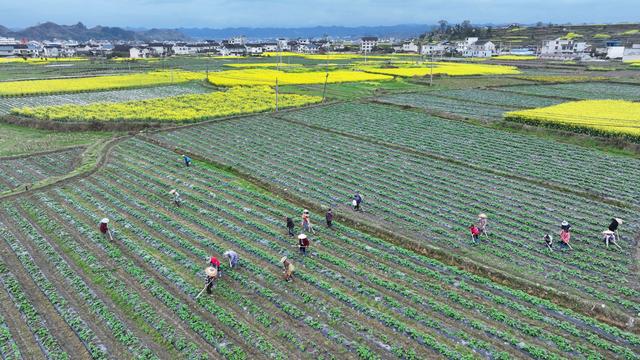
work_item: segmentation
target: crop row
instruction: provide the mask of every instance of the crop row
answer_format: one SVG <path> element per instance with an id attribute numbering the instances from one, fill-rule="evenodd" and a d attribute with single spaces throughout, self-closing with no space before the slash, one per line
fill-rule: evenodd
<path id="1" fill-rule="evenodd" d="M 545 337 L 563 347 L 569 346 L 559 337 L 547 336 L 546 331 L 538 331 L 521 323 L 512 323 L 507 320 L 512 314 L 503 317 L 500 313 L 496 313 L 483 306 L 478 307 L 471 302 L 464 300 L 464 295 L 453 293 L 449 291 L 431 292 L 421 298 L 419 287 L 426 283 L 418 280 L 412 281 L 407 272 L 415 271 L 417 277 L 422 267 L 413 265 L 412 270 L 403 268 L 398 270 L 393 279 L 389 278 L 388 271 L 389 267 L 393 267 L 397 258 L 392 257 L 382 260 L 383 251 L 375 254 L 381 257 L 367 261 L 367 256 L 362 255 L 357 257 L 358 263 L 366 271 L 353 269 L 354 251 L 365 244 L 360 241 L 343 236 L 332 239 L 324 240 L 324 236 L 333 237 L 324 233 L 314 235 L 318 244 L 314 254 L 320 259 L 315 262 L 304 259 L 305 268 L 317 271 L 328 277 L 362 291 L 370 297 L 378 298 L 392 308 L 396 308 L 407 302 L 423 310 L 420 305 L 431 309 L 441 311 L 448 316 L 459 321 L 465 321 L 465 316 L 444 304 L 452 300 L 462 311 L 474 309 L 484 315 L 489 319 L 505 321 L 507 325 L 511 326 L 519 331 L 532 335 Z M 260 202 L 275 201 L 265 197 L 255 198 L 256 194 L 241 188 L 225 189 L 230 187 L 227 179 L 219 180 L 215 176 L 200 180 L 198 186 L 192 177 L 188 178 L 178 170 L 172 171 L 173 175 L 167 174 L 166 166 L 159 166 L 154 169 L 144 166 L 149 174 L 145 174 L 140 170 L 126 166 L 113 165 L 114 173 L 111 178 L 99 183 L 104 185 L 110 181 L 123 181 L 118 179 L 126 178 L 129 182 L 121 185 L 120 192 L 134 184 L 145 184 L 144 189 L 138 188 L 131 191 L 141 197 L 137 200 L 148 199 L 154 204 L 160 193 L 169 186 L 180 185 L 188 189 L 187 202 L 183 207 L 191 207 L 193 212 L 206 218 L 220 216 L 230 217 L 232 222 L 243 224 L 248 228 L 237 230 L 245 233 L 251 229 L 257 229 L 264 234 L 255 238 L 262 244 L 266 238 L 280 238 L 280 242 L 285 242 L 281 230 L 276 230 L 281 217 L 287 212 L 277 212 L 277 206 L 283 206 L 283 201 L 272 206 Z M 469 327 L 481 329 L 511 342 L 509 336 L 484 325 L 482 321 L 474 321 Z M 117 164 L 130 164 L 137 155 L 154 156 L 150 153 L 145 155 L 144 147 L 136 147 L 127 158 L 117 158 Z M 367 282 L 379 286 L 381 290 L 371 289 L 351 283 L 350 278 L 358 278 L 366 275 Z M 533 312 L 524 310 L 514 302 L 509 303 L 515 309 L 520 308 L 523 313 L 536 314 Z M 352 244 L 350 248 L 345 248 L 335 243 L 344 243 L 346 238 Z M 286 251 L 286 245 L 276 246 L 268 244 L 269 248 Z M 203 210 L 199 206 L 205 206 L 215 209 L 214 213 Z M 500 301 L 500 303 L 508 303 L 508 301 L 495 296 L 491 301 Z M 329 269 L 342 268 L 340 277 Z M 447 300 L 441 303 L 431 300 L 440 296 Z M 167 203 L 161 194 L 157 204 Z M 268 214 L 254 208 L 257 206 L 272 213 Z M 367 242 L 365 248 L 369 254 L 372 249 Z M 588 348 L 579 348 L 579 352 L 589 352 Z M 402 297 L 391 295 L 387 292 L 402 294 Z M 627 353 L 623 348 L 616 348 L 621 353 Z M 175 212 L 185 212 L 185 209 L 175 209 Z M 408 308 L 403 313 L 414 314 Z M 532 347 L 530 352 L 536 352 L 540 350 Z M 348 275 L 344 275 L 343 271 L 353 271 Z M 145 213 L 154 213 L 145 207 Z M 551 325 L 556 326 L 558 322 L 551 321 Z M 571 328 L 571 325 L 565 324 L 563 328 Z M 174 184 L 162 184 L 169 180 Z M 383 291 L 379 295 L 372 291 Z M 234 196 L 235 200 L 229 200 L 230 196 Z M 432 290 L 440 288 L 436 286 L 428 290 Z M 541 315 L 532 319 L 542 319 Z M 289 211 L 295 210 L 289 205 Z M 373 273 L 384 278 L 377 278 Z M 514 346 L 520 342 L 514 341 Z"/>
<path id="2" fill-rule="evenodd" d="M 49 177 L 63 175 L 71 171 L 78 164 L 80 156 L 84 149 L 80 147 L 42 155 L 36 155 L 14 159 L 0 159 L 0 192 L 45 179 Z"/>
<path id="3" fill-rule="evenodd" d="M 502 259 L 497 263 L 540 281 L 542 275 L 555 284 L 588 292 L 594 297 L 620 304 L 632 309 L 639 305 L 632 300 L 638 285 L 628 270 L 632 263 L 629 255 L 604 249 L 599 238 L 600 231 L 614 214 L 631 219 L 633 215 L 628 211 L 516 181 L 505 179 L 444 162 L 419 157 L 339 136 L 329 136 L 320 132 L 310 134 L 306 129 L 263 117 L 247 119 L 156 135 L 170 145 L 210 156 L 217 160 L 275 184 L 304 198 L 332 206 L 347 203 L 355 190 L 367 194 L 367 215 L 385 223 L 402 224 L 391 228 L 413 235 L 417 240 L 432 242 L 437 246 L 453 249 L 468 256 L 491 255 L 493 260 Z M 575 251 L 568 254 L 547 251 L 539 240 L 545 232 L 555 232 L 560 222 L 566 219 L 574 224 Z M 489 212 L 492 217 L 492 237 L 472 252 L 467 251 L 468 237 L 466 228 L 479 212 Z M 311 142 L 320 145 L 312 155 L 290 150 L 303 148 Z M 598 270 L 600 266 L 612 266 L 621 271 L 619 275 L 611 276 Z M 623 247 L 632 249 L 635 240 L 625 236 Z M 261 133 L 262 137 L 248 137 L 249 133 Z M 277 159 L 270 154 L 280 154 Z M 249 132 L 239 133 L 240 128 Z M 634 230 L 630 225 L 628 234 Z"/>
<path id="4" fill-rule="evenodd" d="M 531 95 L 538 95 L 571 99 L 613 99 L 634 101 L 640 98 L 640 86 L 629 84 L 593 82 L 587 83 L 574 83 L 546 85 L 530 85 L 507 87 L 501 89 L 501 90 Z"/>
<path id="5" fill-rule="evenodd" d="M 184 84 L 132 89 L 104 91 L 70 94 L 43 95 L 39 96 L 23 97 L 10 97 L 0 98 L 0 114 L 9 114 L 12 109 L 16 108 L 61 105 L 69 104 L 80 105 L 85 105 L 94 103 L 117 102 L 124 102 L 134 100 L 141 100 L 173 96 L 202 93 L 206 92 L 206 88 L 202 86 L 188 83 L 190 84 Z"/>
<path id="6" fill-rule="evenodd" d="M 532 108 L 555 105 L 561 103 L 562 100 L 548 98 L 531 95 L 512 93 L 490 89 L 463 89 L 459 90 L 445 90 L 432 92 L 431 95 L 469 102 L 469 106 L 474 106 L 474 103 L 502 106 L 502 107 L 525 108 Z"/>
<path id="7" fill-rule="evenodd" d="M 441 119 L 423 114 L 372 104 L 345 103 L 287 113 L 283 117 L 312 125 L 407 147 L 456 161 L 463 161 L 482 169 L 490 169 L 539 181 L 548 182 L 637 205 L 640 205 L 640 190 L 635 184 L 640 177 L 640 161 L 629 157 L 607 154 L 600 151 L 568 144 L 564 144 L 536 137 L 520 135 L 474 125 Z M 611 168 L 616 169 L 617 176 L 611 176 Z M 390 116 L 395 121 L 389 122 Z"/>

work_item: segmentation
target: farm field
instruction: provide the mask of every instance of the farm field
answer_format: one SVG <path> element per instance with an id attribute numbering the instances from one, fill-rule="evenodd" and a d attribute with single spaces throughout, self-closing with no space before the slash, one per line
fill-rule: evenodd
<path id="1" fill-rule="evenodd" d="M 78 147 L 70 149 L 56 152 L 35 155 L 4 158 L 0 157 L 0 193 L 20 186 L 29 185 L 34 182 L 53 176 L 63 175 L 69 172 L 79 164 L 81 155 L 85 148 Z"/>
<path id="2" fill-rule="evenodd" d="M 552 99 L 538 96 L 512 93 L 497 90 L 487 89 L 465 89 L 461 90 L 439 91 L 429 93 L 431 95 L 469 102 L 471 104 L 476 103 L 501 106 L 502 107 L 525 108 L 532 108 L 555 105 L 561 103 L 563 100 L 556 99 Z"/>
<path id="3" fill-rule="evenodd" d="M 376 99 L 377 102 L 422 109 L 428 112 L 447 117 L 452 116 L 455 118 L 474 119 L 493 121 L 501 120 L 504 113 L 514 109 L 511 107 L 477 103 L 471 105 L 463 99 L 455 99 L 446 97 L 442 97 L 429 93 L 404 93 L 402 94 L 395 94 L 382 96 Z"/>
<path id="4" fill-rule="evenodd" d="M 521 86 L 506 87 L 501 90 L 532 95 L 537 95 L 564 98 L 567 99 L 614 99 L 635 101 L 640 98 L 640 86 L 629 84 L 611 83 L 594 82 L 590 83 L 575 83 L 547 85 Z"/>
<path id="5" fill-rule="evenodd" d="M 218 117 L 269 111 L 276 108 L 276 92 L 269 87 L 261 86 L 259 87 L 236 87 L 228 90 L 203 94 L 194 94 L 125 102 L 119 103 L 95 103 L 88 105 L 68 105 L 13 108 L 12 114 L 38 119 L 58 121 L 97 121 L 152 122 L 192 122 L 206 120 Z M 323 98 L 294 94 L 281 94 L 278 105 L 281 109 L 321 102 Z"/>
<path id="6" fill-rule="evenodd" d="M 450 358 L 523 358 L 638 358 L 640 338 L 562 307 L 420 255 L 339 223 L 331 231 L 320 225 L 320 214 L 312 213 L 312 220 L 317 223 L 310 254 L 302 259 L 282 225 L 282 218 L 300 213 L 299 207 L 257 188 L 231 174 L 197 161 L 194 167 L 184 169 L 176 153 L 134 138 L 115 147 L 106 166 L 91 176 L 66 185 L 3 202 L 0 206 L 0 247 L 5 255 L 0 270 L 1 324 L 3 343 L 0 354 L 28 358 L 213 358 L 245 359 L 276 358 Z M 202 287 L 201 271 L 207 257 L 231 248 L 241 255 L 240 269 L 224 272 L 213 295 L 193 299 Z M 293 283 L 281 281 L 279 257 L 288 255 L 297 267 Z M 99 234 L 96 223 L 104 215 L 113 220 L 114 243 Z M 175 208 L 166 194 L 171 187 L 181 189 L 185 204 Z"/>
<path id="7" fill-rule="evenodd" d="M 42 152 L 64 148 L 79 146 L 86 146 L 97 142 L 104 139 L 112 137 L 114 134 L 106 131 L 102 132 L 56 132 L 27 128 L 25 127 L 0 123 L 0 156 L 11 156 Z"/>
<path id="8" fill-rule="evenodd" d="M 439 118 L 420 113 L 377 104 L 346 103 L 287 113 L 280 117 L 319 128 L 338 131 L 363 138 L 406 147 L 460 163 L 482 170 L 497 171 L 504 175 L 516 175 L 523 179 L 549 183 L 573 190 L 580 190 L 593 195 L 610 198 L 640 207 L 640 189 L 632 182 L 625 179 L 640 179 L 640 161 L 624 156 L 609 155 L 599 151 L 557 142 Z M 611 177 L 609 172 L 614 167 L 620 176 Z M 389 122 L 389 117 L 395 121 Z"/>
<path id="9" fill-rule="evenodd" d="M 600 136 L 610 136 L 625 137 L 636 141 L 640 140 L 640 103 L 620 100 L 582 100 L 584 101 L 569 102 L 558 105 L 511 112 L 504 115 L 507 120 L 560 128 L 580 132 L 588 132 Z"/>
<path id="10" fill-rule="evenodd" d="M 345 211 L 353 193 L 359 191 L 366 195 L 366 213 L 353 215 L 361 221 L 409 236 L 420 246 L 440 248 L 540 283 L 552 285 L 591 301 L 597 299 L 606 300 L 609 306 L 632 314 L 640 310 L 638 296 L 640 288 L 633 253 L 638 241 L 631 234 L 638 230 L 637 212 L 518 180 L 510 179 L 460 165 L 321 130 L 314 130 L 266 116 L 258 116 L 156 134 L 154 138 L 170 147 L 202 155 L 276 186 L 280 190 L 320 205 L 335 207 Z M 549 252 L 540 240 L 546 232 L 555 233 L 563 219 L 574 224 L 575 252 Z M 622 251 L 606 250 L 601 243 L 600 233 L 614 215 L 629 220 L 627 237 L 623 235 Z M 479 212 L 488 212 L 492 218 L 492 236 L 480 245 L 471 247 L 466 228 Z M 616 269 L 615 275 L 598 271 L 600 266 Z M 314 144 L 313 150 L 299 151 L 306 148 L 306 144 Z M 262 134 L 258 138 L 250 134 Z"/>
<path id="11" fill-rule="evenodd" d="M 89 91 L 108 90 L 150 86 L 166 85 L 204 79 L 204 74 L 185 71 L 175 71 L 156 71 L 147 73 L 90 77 L 63 79 L 12 81 L 2 82 L 0 89 L 0 96 L 17 96 L 34 95 L 58 93 L 69 93 Z"/>
<path id="12" fill-rule="evenodd" d="M 0 97 L 0 114 L 9 114 L 13 108 L 65 105 L 69 104 L 78 105 L 86 105 L 101 102 L 123 102 L 135 100 L 141 100 L 191 94 L 196 94 L 210 92 L 206 88 L 198 84 L 187 83 L 186 84 L 152 87 L 123 90 L 101 91 L 71 94 L 42 95 L 36 96 L 14 97 Z"/>
<path id="13" fill-rule="evenodd" d="M 325 80 L 329 83 L 355 82 L 362 81 L 376 81 L 391 80 L 393 77 L 377 74 L 370 74 L 365 72 L 340 70 L 330 72 L 327 78 L 325 72 L 318 71 L 302 72 L 289 72 L 265 69 L 244 69 L 242 70 L 232 70 L 210 73 L 208 80 L 211 84 L 221 86 L 254 86 L 258 85 L 269 86 L 275 86 L 277 78 L 280 85 L 303 84 L 323 84 Z"/>

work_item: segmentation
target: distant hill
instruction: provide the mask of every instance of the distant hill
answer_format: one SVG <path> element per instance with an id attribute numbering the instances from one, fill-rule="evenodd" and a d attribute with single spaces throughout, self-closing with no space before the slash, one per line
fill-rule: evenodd
<path id="1" fill-rule="evenodd" d="M 405 38 L 415 37 L 430 30 L 435 26 L 431 25 L 415 24 L 408 25 L 347 27 L 341 26 L 325 26 L 290 28 L 256 28 L 244 27 L 219 29 L 207 28 L 178 28 L 182 33 L 194 39 L 216 39 L 214 40 L 226 39 L 235 36 L 243 35 L 250 39 L 274 39 L 279 37 L 292 38 L 317 38 L 327 36 L 338 38 L 358 38 L 362 36 L 371 36 Z"/>
<path id="2" fill-rule="evenodd" d="M 188 40 L 187 36 L 180 32 L 175 30 L 155 29 L 140 31 L 136 31 L 126 30 L 118 27 L 96 26 L 92 28 L 88 28 L 80 22 L 74 25 L 61 25 L 51 22 L 46 22 L 18 31 L 11 31 L 5 27 L 0 26 L 0 36 L 6 36 L 20 39 L 25 38 L 31 40 L 50 40 L 55 39 L 85 41 L 92 39 L 99 40 L 115 40 L 128 41 L 141 40 L 139 41 Z"/>

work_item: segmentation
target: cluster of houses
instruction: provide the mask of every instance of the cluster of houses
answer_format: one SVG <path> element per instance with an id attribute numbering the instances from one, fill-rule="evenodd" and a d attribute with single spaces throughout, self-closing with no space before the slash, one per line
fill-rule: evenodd
<path id="1" fill-rule="evenodd" d="M 302 39 L 293 40 L 281 38 L 275 40 L 259 42 L 249 42 L 245 36 L 238 36 L 220 42 L 212 40 L 193 42 L 164 42 L 132 43 L 101 41 L 78 42 L 74 41 L 31 41 L 0 37 L 0 57 L 10 56 L 52 58 L 76 56 L 146 58 L 154 57 L 202 55 L 215 56 L 245 56 L 260 55 L 266 52 L 293 52 L 311 54 L 330 52 L 391 53 L 402 53 L 419 54 L 427 56 L 459 56 L 471 58 L 487 58 L 497 55 L 507 54 L 520 55 L 536 55 L 546 59 L 569 60 L 577 59 L 588 60 L 595 58 L 617 59 L 624 60 L 640 60 L 640 43 L 625 48 L 619 41 L 608 41 L 601 47 L 594 47 L 578 39 L 559 38 L 545 41 L 540 46 L 519 48 L 516 49 L 476 37 L 468 37 L 461 41 L 443 41 L 435 43 L 425 43 L 415 39 L 401 41 L 394 39 L 382 39 L 371 36 L 366 36 L 356 40 Z"/>

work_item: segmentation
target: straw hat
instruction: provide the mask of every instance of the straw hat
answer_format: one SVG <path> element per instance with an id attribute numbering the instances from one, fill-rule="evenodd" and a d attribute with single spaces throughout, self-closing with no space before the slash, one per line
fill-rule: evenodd
<path id="1" fill-rule="evenodd" d="M 176 189 L 172 189 L 169 193 L 171 194 L 175 194 L 176 193 Z"/>
<path id="2" fill-rule="evenodd" d="M 483 213 L 482 213 L 477 216 L 480 218 L 486 219 L 487 217 L 487 215 Z"/>
<path id="3" fill-rule="evenodd" d="M 103 218 L 100 222 L 105 224 L 109 223 L 109 219 L 107 218 Z"/>
<path id="4" fill-rule="evenodd" d="M 610 230 L 606 230 L 601 233 L 605 235 L 610 235 L 614 234 L 614 232 Z"/>
<path id="5" fill-rule="evenodd" d="M 205 270 L 206 275 L 210 277 L 216 277 L 217 275 L 217 270 L 213 267 L 207 267 Z"/>
<path id="6" fill-rule="evenodd" d="M 306 208 L 305 210 L 304 208 L 303 213 L 309 213 L 309 212 Z"/>
<path id="7" fill-rule="evenodd" d="M 300 234 L 298 237 L 299 240 L 303 240 L 307 238 L 308 237 L 304 234 Z"/>
<path id="8" fill-rule="evenodd" d="M 567 226 L 570 224 L 566 221 L 564 221 L 560 224 L 563 226 Z"/>
<path id="9" fill-rule="evenodd" d="M 284 256 L 280 259 L 280 263 L 284 263 L 287 259 L 287 258 L 288 257 Z"/>
<path id="10" fill-rule="evenodd" d="M 619 218 L 615 218 L 616 222 L 620 224 L 624 223 L 623 222 L 623 220 Z"/>

